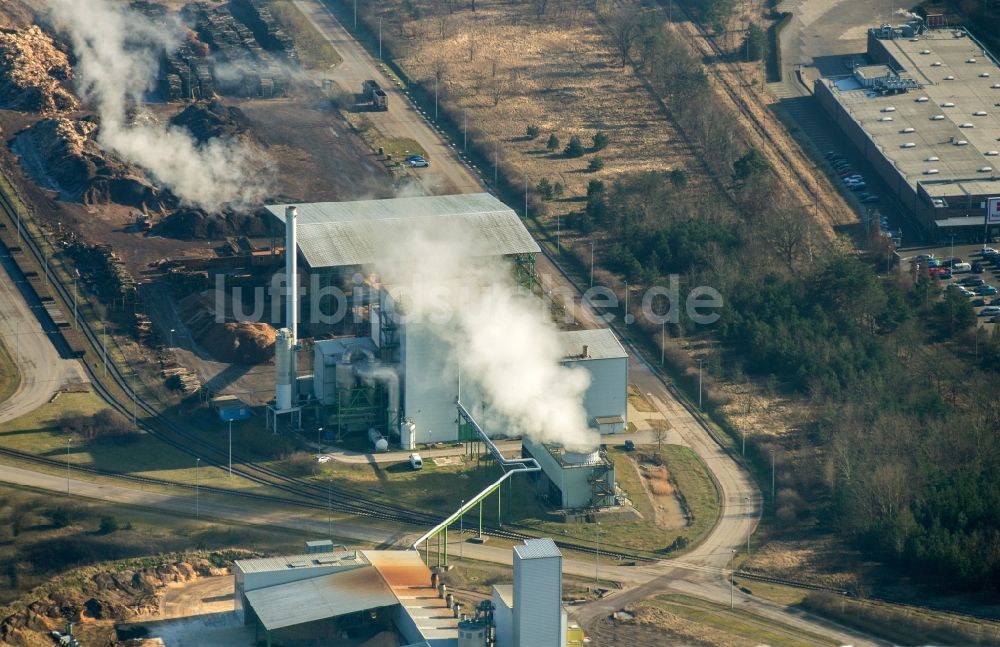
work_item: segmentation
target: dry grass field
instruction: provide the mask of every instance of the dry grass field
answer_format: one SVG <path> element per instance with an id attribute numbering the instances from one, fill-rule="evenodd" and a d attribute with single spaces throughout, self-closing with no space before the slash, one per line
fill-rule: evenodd
<path id="1" fill-rule="evenodd" d="M 467 122 L 470 143 L 500 158 L 501 170 L 512 169 L 515 183 L 526 174 L 533 188 L 542 177 L 564 186 L 564 198 L 548 204 L 549 219 L 574 209 L 573 198 L 584 196 L 589 179 L 612 180 L 626 172 L 693 168 L 698 165 L 693 152 L 668 121 L 631 66 L 622 67 L 611 38 L 593 10 L 569 9 L 537 19 L 528 4 L 495 1 L 477 2 L 475 13 L 464 3 L 451 15 L 426 3 L 387 0 L 365 17 L 370 27 L 382 20 L 382 33 L 398 64 L 432 96 L 436 84 L 442 111 L 447 111 L 460 133 Z M 583 156 L 569 159 L 561 151 L 575 134 L 587 150 Z M 609 145 L 602 151 L 590 150 L 597 131 L 607 134 Z M 590 173 L 587 166 L 596 155 L 604 160 L 604 169 Z M 525 135 L 528 125 L 537 125 L 540 134 L 532 140 Z M 559 140 L 559 147 L 552 151 L 545 146 L 553 133 Z M 702 181 L 696 174 L 692 179 L 691 190 L 698 190 Z M 419 4 L 420 11 L 406 10 Z"/>

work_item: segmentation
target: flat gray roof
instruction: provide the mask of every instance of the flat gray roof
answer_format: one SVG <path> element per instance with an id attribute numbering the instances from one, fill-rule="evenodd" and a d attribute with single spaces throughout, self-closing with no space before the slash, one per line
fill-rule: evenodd
<path id="1" fill-rule="evenodd" d="M 538 559 L 558 557 L 562 556 L 558 548 L 552 539 L 548 538 L 541 538 L 537 539 L 525 539 L 523 545 L 515 545 L 513 549 L 520 559 Z"/>
<path id="2" fill-rule="evenodd" d="M 289 570 L 300 570 L 312 568 L 349 567 L 365 566 L 369 564 L 363 553 L 358 551 L 316 553 L 238 560 L 233 563 L 244 573 L 258 573 Z"/>
<path id="3" fill-rule="evenodd" d="M 1000 175 L 1000 154 L 989 154 L 1000 149 L 1000 68 L 969 36 L 955 37 L 953 30 L 927 30 L 924 35 L 912 39 L 902 38 L 881 41 L 898 65 L 922 86 L 903 94 L 883 96 L 836 80 L 824 79 L 840 102 L 912 186 L 922 180 L 964 180 L 989 179 Z"/>
<path id="4" fill-rule="evenodd" d="M 375 568 L 368 566 L 342 572 L 314 577 L 246 592 L 245 596 L 265 629 L 269 631 L 381 607 L 398 605 L 397 598 Z"/>
<path id="5" fill-rule="evenodd" d="M 948 197 L 965 196 L 1000 195 L 1000 180 L 988 180 L 976 181 L 969 180 L 965 181 L 955 181 L 939 183 L 931 182 L 921 182 L 921 185 L 930 197 Z"/>
<path id="6" fill-rule="evenodd" d="M 854 69 L 855 74 L 862 78 L 869 79 L 876 79 L 886 77 L 891 73 L 891 69 L 885 65 L 869 65 L 867 66 L 861 66 Z"/>
<path id="7" fill-rule="evenodd" d="M 538 253 L 540 249 L 515 212 L 489 193 L 446 195 L 346 202 L 333 202 L 297 204 L 297 234 L 299 250 L 311 268 L 322 268 L 370 265 L 385 257 L 389 241 L 403 243 L 410 239 L 423 227 L 431 227 L 468 238 L 471 256 L 503 256 L 519 254 Z M 267 206 L 268 210 L 283 224 L 286 204 Z"/>
<path id="8" fill-rule="evenodd" d="M 613 332 L 609 329 L 593 329 L 590 330 L 560 331 L 559 337 L 566 358 L 571 360 L 582 361 L 589 359 L 627 358 L 628 354 Z M 581 355 L 584 345 L 588 345 L 588 357 L 584 359 Z"/>

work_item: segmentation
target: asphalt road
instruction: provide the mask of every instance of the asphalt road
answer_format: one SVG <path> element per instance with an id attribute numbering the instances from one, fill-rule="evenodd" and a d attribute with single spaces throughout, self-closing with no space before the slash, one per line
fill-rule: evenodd
<path id="1" fill-rule="evenodd" d="M 431 165 L 427 168 L 413 169 L 413 173 L 429 195 L 438 195 L 481 192 L 486 190 L 478 177 L 460 159 L 452 148 L 438 135 L 421 114 L 413 110 L 407 98 L 382 71 L 379 65 L 345 29 L 334 15 L 320 0 L 294 0 L 294 4 L 300 9 L 335 48 L 343 60 L 332 69 L 323 72 L 323 77 L 333 79 L 344 89 L 357 94 L 361 92 L 362 84 L 366 79 L 376 79 L 388 95 L 388 110 L 384 112 L 370 112 L 364 113 L 378 130 L 388 137 L 409 138 L 415 140 L 426 152 Z"/>
<path id="2" fill-rule="evenodd" d="M 19 386 L 12 396 L 0 404 L 0 425 L 30 412 L 45 404 L 59 390 L 71 384 L 81 384 L 88 381 L 78 361 L 62 359 L 43 328 L 34 310 L 43 307 L 36 300 L 30 306 L 22 290 L 27 288 L 6 249 L 2 249 L 0 259 L 3 269 L 0 273 L 0 337 L 17 365 L 20 375 Z"/>

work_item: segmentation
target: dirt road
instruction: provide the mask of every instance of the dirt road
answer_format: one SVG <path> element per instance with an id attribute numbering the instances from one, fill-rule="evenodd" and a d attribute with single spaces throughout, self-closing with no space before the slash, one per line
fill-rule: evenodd
<path id="1" fill-rule="evenodd" d="M 480 180 L 461 160 L 453 149 L 438 135 L 421 114 L 412 109 L 408 99 L 382 71 L 378 63 L 349 34 L 330 11 L 318 0 L 293 0 L 295 4 L 338 51 L 343 60 L 336 67 L 323 73 L 326 78 L 331 78 L 347 91 L 359 93 L 365 79 L 376 79 L 387 93 L 389 109 L 385 112 L 370 112 L 365 115 L 387 137 L 414 139 L 425 150 L 431 163 L 428 168 L 414 169 L 414 173 L 429 195 L 438 195 L 480 192 L 486 190 Z"/>
<path id="2" fill-rule="evenodd" d="M 87 379 L 78 361 L 61 358 L 31 308 L 40 308 L 42 304 L 35 302 L 30 307 L 21 291 L 25 285 L 5 249 L 0 261 L 3 266 L 0 283 L 0 336 L 18 367 L 20 378 L 19 386 L 12 396 L 0 405 L 0 425 L 30 412 L 45 404 L 59 390 L 69 385 L 86 383 Z"/>

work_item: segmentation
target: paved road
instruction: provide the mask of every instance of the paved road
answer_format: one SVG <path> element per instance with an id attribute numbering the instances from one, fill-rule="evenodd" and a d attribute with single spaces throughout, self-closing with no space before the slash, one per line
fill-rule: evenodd
<path id="1" fill-rule="evenodd" d="M 68 385 L 85 383 L 87 379 L 78 361 L 61 358 L 47 335 L 33 309 L 41 309 L 41 304 L 36 301 L 29 306 L 22 291 L 26 286 L 22 276 L 17 272 L 7 251 L 3 249 L 0 253 L 0 264 L 4 265 L 0 273 L 0 337 L 17 365 L 20 373 L 20 383 L 14 394 L 0 405 L 0 425 L 30 412 L 47 403 L 54 393 Z"/>
<path id="2" fill-rule="evenodd" d="M 67 488 L 73 496 L 139 507 L 193 518 L 197 511 L 203 518 L 223 522 L 229 521 L 244 525 L 285 528 L 318 537 L 328 536 L 328 524 L 324 519 L 304 515 L 301 510 L 279 506 L 271 507 L 216 495 L 202 497 L 198 500 L 187 491 L 182 494 L 169 494 L 138 489 L 131 484 L 95 483 L 72 477 L 36 472 L 6 465 L 0 472 L 0 481 L 58 493 L 68 499 Z M 564 573 L 583 578 L 595 577 L 599 573 L 602 581 L 618 581 L 629 587 L 625 593 L 605 599 L 609 612 L 624 604 L 624 595 L 636 600 L 663 591 L 667 582 L 671 591 L 686 593 L 718 602 L 728 602 L 729 588 L 700 584 L 706 574 L 713 578 L 717 573 L 715 567 L 706 567 L 696 554 L 689 557 L 636 567 L 622 566 L 606 558 L 599 566 L 597 559 L 564 558 Z M 802 612 L 763 600 L 737 595 L 737 603 L 749 611 L 810 633 L 824 635 L 842 643 L 848 639 L 849 633 Z M 362 542 L 387 547 L 407 547 L 418 533 L 373 527 L 369 524 L 338 520 L 333 522 L 333 534 L 336 539 Z M 461 543 L 454 532 L 450 537 L 450 555 L 510 566 L 512 558 L 510 547 L 500 545 Z M 877 644 L 853 639 L 856 645 Z"/>
<path id="3" fill-rule="evenodd" d="M 407 98 L 381 70 L 379 64 L 350 35 L 320 0 L 294 0 L 295 5 L 300 9 L 336 49 L 343 61 L 322 75 L 333 79 L 347 91 L 360 93 L 363 80 L 376 79 L 387 93 L 389 109 L 385 112 L 369 112 L 365 115 L 386 136 L 414 139 L 423 147 L 431 164 L 428 168 L 414 169 L 414 173 L 429 194 L 437 195 L 480 192 L 485 190 L 481 181 L 458 157 L 453 149 L 436 133 L 423 116 L 411 109 Z"/>

